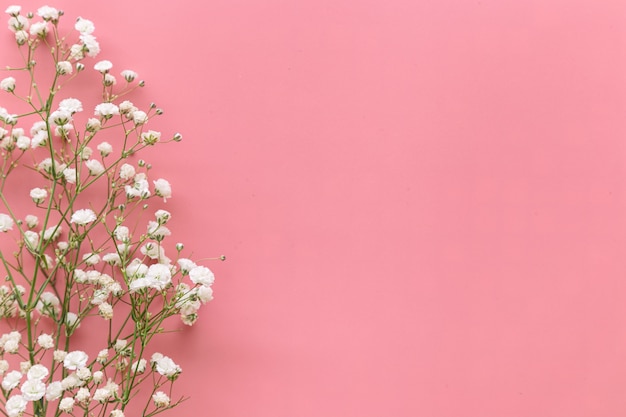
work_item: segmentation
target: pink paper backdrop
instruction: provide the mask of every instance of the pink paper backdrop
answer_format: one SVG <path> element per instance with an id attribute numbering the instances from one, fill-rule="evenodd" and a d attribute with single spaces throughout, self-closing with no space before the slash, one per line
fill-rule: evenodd
<path id="1" fill-rule="evenodd" d="M 185 134 L 177 152 L 154 155 L 151 163 L 173 183 L 175 197 L 168 206 L 176 215 L 172 229 L 199 256 L 228 255 L 228 262 L 208 264 L 217 274 L 216 300 L 206 307 L 196 328 L 163 340 L 184 369 L 178 389 L 193 398 L 170 415 L 237 417 L 529 417 L 612 417 L 626 414 L 626 3 L 621 0 L 359 0 L 211 0 L 83 2 L 59 0 L 49 5 L 64 9 L 71 20 L 80 15 L 94 20 L 103 51 L 100 58 L 137 70 L 148 83 L 144 95 L 166 109 L 159 127 Z M 22 6 L 33 9 L 44 4 L 28 1 Z"/>

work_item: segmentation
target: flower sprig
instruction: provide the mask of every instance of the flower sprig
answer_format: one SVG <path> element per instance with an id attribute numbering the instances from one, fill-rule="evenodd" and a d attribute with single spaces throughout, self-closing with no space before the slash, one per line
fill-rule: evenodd
<path id="1" fill-rule="evenodd" d="M 20 6 L 8 6 L 8 28 L 12 32 L 22 61 L 16 66 L 7 68 L 14 74 L 0 79 L 0 193 L 0 262 L 6 275 L 6 283 L 0 286 L 0 318 L 10 330 L 0 336 L 0 412 L 9 417 L 27 414 L 40 417 L 66 414 L 121 417 L 131 401 L 144 400 L 142 416 L 149 417 L 178 405 L 184 398 L 173 400 L 172 386 L 182 371 L 172 358 L 150 349 L 152 339 L 166 330 L 166 320 L 177 315 L 186 326 L 196 323 L 200 307 L 213 298 L 214 273 L 183 254 L 184 244 L 169 245 L 171 212 L 161 208 L 149 211 L 173 196 L 170 181 L 152 175 L 152 165 L 136 157 L 146 148 L 182 140 L 178 132 L 165 139 L 161 132 L 148 129 L 149 121 L 163 113 L 154 103 L 143 110 L 128 99 L 132 91 L 145 85 L 134 70 L 124 69 L 117 78 L 113 72 L 114 65 L 109 59 L 88 63 L 101 52 L 92 21 L 78 16 L 73 30 L 62 36 L 63 12 L 47 5 L 24 15 Z M 100 76 L 95 89 L 80 89 L 87 102 L 98 100 L 90 115 L 80 98 L 65 95 L 65 87 L 92 67 Z M 75 337 L 89 327 L 98 329 L 89 339 L 101 345 L 96 353 L 78 344 Z M 19 111 L 9 111 L 11 98 Z M 45 69 L 51 77 L 39 77 Z"/>

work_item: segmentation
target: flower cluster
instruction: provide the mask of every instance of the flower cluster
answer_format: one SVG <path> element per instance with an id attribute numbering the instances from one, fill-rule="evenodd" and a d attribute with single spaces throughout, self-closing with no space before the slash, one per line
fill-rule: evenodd
<path id="1" fill-rule="evenodd" d="M 136 156 L 145 148 L 182 140 L 178 132 L 167 138 L 161 132 L 147 129 L 151 119 L 163 113 L 154 103 L 143 108 L 127 99 L 135 89 L 145 86 L 134 70 L 123 69 L 116 78 L 111 60 L 88 61 L 101 53 L 93 22 L 78 16 L 69 35 L 61 36 L 63 12 L 47 5 L 39 8 L 36 13 L 23 13 L 20 6 L 8 6 L 8 26 L 24 60 L 16 67 L 7 67 L 15 76 L 0 77 L 0 239 L 0 257 L 8 282 L 0 287 L 0 317 L 11 329 L 0 337 L 0 379 L 5 414 L 14 417 L 27 413 L 38 417 L 77 414 L 122 417 L 129 402 L 142 398 L 147 402 L 142 415 L 150 416 L 178 405 L 182 399 L 171 401 L 171 386 L 183 371 L 172 358 L 150 350 L 152 338 L 163 331 L 165 320 L 177 315 L 186 326 L 196 323 L 200 307 L 213 298 L 214 273 L 183 254 L 183 243 L 170 243 L 172 214 L 159 206 L 173 196 L 170 181 L 152 174 L 152 165 Z M 65 95 L 64 86 L 92 68 L 99 80 L 94 94 L 88 91 L 80 98 Z M 50 59 L 36 62 L 41 53 L 52 57 L 50 84 L 36 79 Z M 87 349 L 78 345 L 74 336 L 88 328 L 97 329 Z M 5 103 L 13 99 L 30 110 L 12 112 Z M 22 169 L 32 173 L 28 180 L 32 182 L 23 192 L 25 177 L 12 175 Z M 26 210 L 10 198 L 29 201 Z M 148 395 L 138 395 L 143 382 Z M 99 351 L 88 351 L 96 343 L 100 343 Z"/>

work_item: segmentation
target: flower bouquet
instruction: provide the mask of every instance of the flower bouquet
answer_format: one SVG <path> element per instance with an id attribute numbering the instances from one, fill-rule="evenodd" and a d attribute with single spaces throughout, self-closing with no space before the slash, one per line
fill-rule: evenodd
<path id="1" fill-rule="evenodd" d="M 152 175 L 153 165 L 137 157 L 144 149 L 183 139 L 179 133 L 165 139 L 160 132 L 146 128 L 152 119 L 163 113 L 154 103 L 141 109 L 128 99 L 143 84 L 133 70 L 122 70 L 116 78 L 111 61 L 93 59 L 101 52 L 92 21 L 79 17 L 66 29 L 62 11 L 46 6 L 39 8 L 36 13 L 23 13 L 20 6 L 10 6 L 6 10 L 19 61 L 6 67 L 6 76 L 0 76 L 0 261 L 6 281 L 0 285 L 0 413 L 10 417 L 29 415 L 36 417 L 70 415 L 122 417 L 129 403 L 145 417 L 154 415 L 178 405 L 185 398 L 173 399 L 172 386 L 182 371 L 172 358 L 151 349 L 153 337 L 166 331 L 166 320 L 177 315 L 189 326 L 197 320 L 199 307 L 212 299 L 213 272 L 184 255 L 184 244 L 170 244 L 169 212 L 160 207 L 173 194 L 168 180 Z"/>

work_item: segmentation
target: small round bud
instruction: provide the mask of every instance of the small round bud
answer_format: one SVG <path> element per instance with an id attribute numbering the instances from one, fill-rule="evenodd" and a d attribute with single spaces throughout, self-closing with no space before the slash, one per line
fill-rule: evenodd
<path id="1" fill-rule="evenodd" d="M 180 242 L 176 244 L 176 250 L 179 252 L 183 250 L 184 248 L 184 247 L 183 243 L 180 243 Z"/>
<path id="2" fill-rule="evenodd" d="M 176 133 L 173 138 L 174 141 L 178 142 L 182 141 L 182 135 L 180 133 Z"/>

